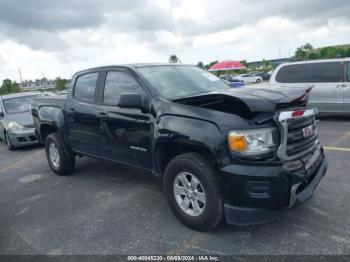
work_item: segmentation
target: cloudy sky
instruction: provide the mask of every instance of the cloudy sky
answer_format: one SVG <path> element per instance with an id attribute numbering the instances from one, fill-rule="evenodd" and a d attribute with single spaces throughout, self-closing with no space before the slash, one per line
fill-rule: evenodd
<path id="1" fill-rule="evenodd" d="M 50 79 L 58 76 L 69 77 L 76 71 L 93 66 L 140 62 L 167 62 L 170 54 L 175 54 L 185 63 L 209 62 L 215 60 L 224 60 L 228 59 L 253 61 L 265 58 L 277 58 L 292 55 L 297 47 L 309 41 L 315 47 L 329 45 L 350 43 L 350 0 L 263 0 L 102 0 L 0 0 L 0 79 L 9 78 L 19 81 L 18 67 L 20 67 L 24 79 L 40 78 L 44 75 Z"/>

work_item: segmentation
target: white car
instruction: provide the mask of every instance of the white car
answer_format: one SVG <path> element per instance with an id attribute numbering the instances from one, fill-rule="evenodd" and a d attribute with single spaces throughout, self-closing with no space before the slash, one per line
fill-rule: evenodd
<path id="1" fill-rule="evenodd" d="M 235 79 L 242 81 L 246 84 L 249 83 L 261 83 L 263 80 L 263 78 L 259 76 L 255 76 L 251 74 L 243 74 L 241 75 L 240 75 L 234 78 Z"/>

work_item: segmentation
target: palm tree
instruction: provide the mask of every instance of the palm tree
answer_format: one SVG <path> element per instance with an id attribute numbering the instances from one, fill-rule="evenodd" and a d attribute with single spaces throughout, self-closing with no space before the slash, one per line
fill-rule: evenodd
<path id="1" fill-rule="evenodd" d="M 169 59 L 169 63 L 178 63 L 179 62 L 179 58 L 174 54 L 170 56 Z"/>

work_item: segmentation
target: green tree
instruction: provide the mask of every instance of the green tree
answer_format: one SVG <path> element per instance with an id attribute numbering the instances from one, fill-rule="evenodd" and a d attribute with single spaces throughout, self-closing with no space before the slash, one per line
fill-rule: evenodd
<path id="1" fill-rule="evenodd" d="M 321 58 L 319 53 L 315 52 L 311 52 L 308 56 L 308 59 L 320 59 Z"/>
<path id="2" fill-rule="evenodd" d="M 180 61 L 178 57 L 174 54 L 170 56 L 169 59 L 169 63 L 178 63 Z"/>
<path id="3" fill-rule="evenodd" d="M 200 61 L 197 63 L 197 66 L 202 69 L 206 68 L 205 67 L 204 63 Z"/>
<path id="4" fill-rule="evenodd" d="M 297 49 L 294 56 L 295 60 L 305 60 L 306 58 L 306 53 L 303 49 L 303 48 L 300 47 L 298 48 Z"/>
<path id="5" fill-rule="evenodd" d="M 337 48 L 337 57 L 346 57 L 346 50 L 343 48 Z"/>
<path id="6" fill-rule="evenodd" d="M 346 57 L 350 57 L 350 46 L 348 49 L 347 47 L 346 53 Z"/>
<path id="7" fill-rule="evenodd" d="M 218 63 L 218 61 L 214 61 L 212 62 L 208 63 L 210 64 L 205 65 L 205 69 L 207 69 L 207 70 L 213 66 L 214 64 Z"/>
<path id="8" fill-rule="evenodd" d="M 303 47 L 306 52 L 309 52 L 313 50 L 313 47 L 310 43 L 306 43 Z"/>
<path id="9" fill-rule="evenodd" d="M 309 43 L 306 43 L 306 44 L 298 48 L 297 49 L 295 53 L 294 58 L 296 60 L 307 60 L 309 55 L 313 50 L 313 46 Z"/>
<path id="10" fill-rule="evenodd" d="M 246 60 L 243 60 L 239 61 L 241 64 L 247 67 L 247 61 Z"/>
<path id="11" fill-rule="evenodd" d="M 21 92 L 21 88 L 19 86 L 16 82 L 13 82 L 9 79 L 4 79 L 2 85 L 0 89 L 0 94 L 7 94 L 12 93 Z"/>
<path id="12" fill-rule="evenodd" d="M 62 79 L 59 77 L 58 76 L 55 80 L 55 89 L 61 91 L 66 89 L 67 88 L 68 80 L 66 79 Z"/>
<path id="13" fill-rule="evenodd" d="M 269 61 L 265 59 L 263 59 L 262 62 L 263 71 L 264 70 L 266 71 L 272 68 L 272 64 L 271 61 Z"/>

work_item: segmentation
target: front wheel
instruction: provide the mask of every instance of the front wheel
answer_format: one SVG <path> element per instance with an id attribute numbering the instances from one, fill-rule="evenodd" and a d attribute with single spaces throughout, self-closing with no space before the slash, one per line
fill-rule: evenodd
<path id="1" fill-rule="evenodd" d="M 73 172 L 75 164 L 75 158 L 72 152 L 68 152 L 65 150 L 65 146 L 61 137 L 58 133 L 52 133 L 46 138 L 45 147 L 46 154 L 48 163 L 50 167 L 56 174 L 61 175 L 67 175 Z"/>
<path id="2" fill-rule="evenodd" d="M 219 186 L 213 168 L 206 158 L 196 153 L 187 153 L 175 157 L 167 166 L 164 177 L 164 190 L 170 206 L 173 212 L 180 221 L 187 226 L 193 229 L 203 231 L 209 230 L 217 227 L 223 218 L 223 206 Z"/>
<path id="3" fill-rule="evenodd" d="M 257 83 L 261 83 L 262 82 L 261 79 L 257 79 L 256 82 Z"/>
<path id="4" fill-rule="evenodd" d="M 9 150 L 11 151 L 15 150 L 15 148 L 12 143 L 10 138 L 8 136 L 6 132 L 5 134 L 5 141 Z"/>

